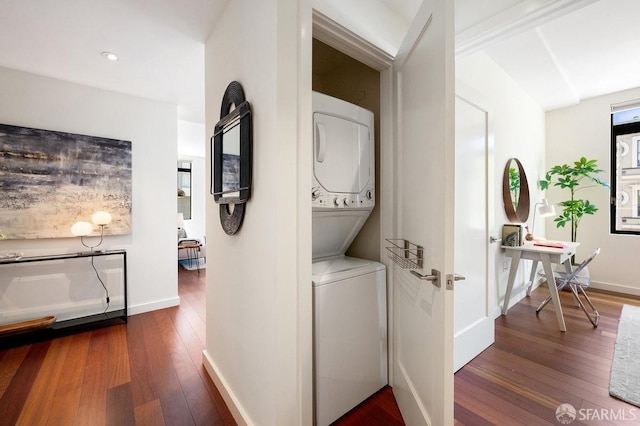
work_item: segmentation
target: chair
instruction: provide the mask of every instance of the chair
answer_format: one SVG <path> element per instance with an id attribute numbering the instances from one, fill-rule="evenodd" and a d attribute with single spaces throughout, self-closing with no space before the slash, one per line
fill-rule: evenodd
<path id="1" fill-rule="evenodd" d="M 599 314 L 585 290 L 590 284 L 590 276 L 579 275 L 585 268 L 600 252 L 600 248 L 598 248 L 574 270 L 570 273 L 566 272 L 556 272 L 555 281 L 558 291 L 564 289 L 567 285 L 572 293 L 577 304 L 583 311 L 594 327 L 598 327 Z M 549 302 L 552 296 L 548 296 L 536 309 L 536 316 Z M 587 310 L 585 305 L 579 296 L 583 296 L 586 302 L 590 306 L 590 311 Z"/>

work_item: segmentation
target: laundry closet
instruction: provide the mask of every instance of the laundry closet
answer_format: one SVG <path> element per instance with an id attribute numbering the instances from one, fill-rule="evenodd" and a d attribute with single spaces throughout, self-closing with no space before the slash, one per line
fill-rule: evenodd
<path id="1" fill-rule="evenodd" d="M 312 278 L 314 306 L 314 407 L 316 424 L 322 426 L 333 422 L 388 383 L 387 290 L 385 266 L 380 263 L 380 213 L 379 198 L 380 142 L 380 73 L 314 38 L 313 45 L 313 136 L 308 142 L 313 143 L 314 161 L 311 193 L 313 210 L 313 274 Z"/>
<path id="2" fill-rule="evenodd" d="M 313 38 L 312 79 L 312 90 L 344 100 L 373 112 L 375 135 L 374 139 L 375 165 L 375 197 L 377 201 L 368 219 L 347 251 L 345 255 L 371 260 L 380 261 L 380 159 L 380 72 Z"/>

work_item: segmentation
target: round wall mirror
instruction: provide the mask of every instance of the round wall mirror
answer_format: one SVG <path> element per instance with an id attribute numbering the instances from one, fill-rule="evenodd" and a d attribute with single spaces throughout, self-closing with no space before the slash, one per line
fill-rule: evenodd
<path id="1" fill-rule="evenodd" d="M 520 161 L 516 158 L 512 158 L 508 160 L 504 170 L 503 179 L 503 200 L 505 208 L 505 212 L 509 220 L 516 223 L 525 223 L 528 219 L 530 207 L 530 199 L 528 181 L 523 167 Z"/>

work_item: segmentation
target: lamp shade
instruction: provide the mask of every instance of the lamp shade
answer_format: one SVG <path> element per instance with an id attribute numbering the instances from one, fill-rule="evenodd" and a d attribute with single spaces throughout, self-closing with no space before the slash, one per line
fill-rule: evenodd
<path id="1" fill-rule="evenodd" d="M 93 226 L 91 223 L 84 221 L 80 221 L 75 223 L 74 223 L 71 228 L 71 233 L 75 236 L 86 236 L 90 234 L 93 230 Z"/>
<path id="2" fill-rule="evenodd" d="M 544 217 L 553 216 L 556 214 L 555 209 L 553 205 L 549 205 L 548 201 L 545 199 L 543 199 L 539 208 L 539 212 L 541 217 Z"/>
<path id="3" fill-rule="evenodd" d="M 110 223 L 111 223 L 112 218 L 110 214 L 108 212 L 104 211 L 98 211 L 93 214 L 92 219 L 93 223 L 97 225 L 106 225 Z"/>

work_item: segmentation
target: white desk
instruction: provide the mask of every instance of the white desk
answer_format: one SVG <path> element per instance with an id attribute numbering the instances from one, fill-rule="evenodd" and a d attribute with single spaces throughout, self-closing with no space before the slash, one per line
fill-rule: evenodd
<path id="1" fill-rule="evenodd" d="M 538 262 L 542 262 L 544 271 L 547 278 L 547 282 L 552 301 L 555 307 L 556 315 L 561 331 L 566 331 L 566 328 L 557 289 L 553 277 L 552 263 L 559 264 L 564 264 L 567 272 L 571 272 L 571 264 L 570 260 L 580 243 L 566 242 L 558 242 L 564 244 L 564 248 L 554 248 L 541 246 L 537 246 L 532 242 L 526 242 L 525 245 L 513 247 L 509 246 L 502 246 L 507 256 L 511 258 L 511 263 L 503 307 L 502 314 L 506 315 L 508 308 L 515 279 L 520 260 L 532 260 L 533 263 L 530 275 L 530 281 L 527 290 L 529 296 L 535 276 Z"/>

